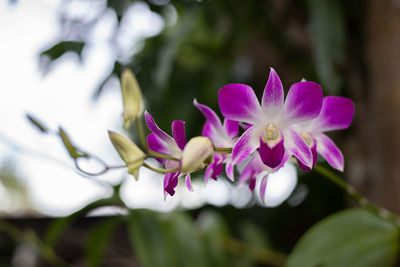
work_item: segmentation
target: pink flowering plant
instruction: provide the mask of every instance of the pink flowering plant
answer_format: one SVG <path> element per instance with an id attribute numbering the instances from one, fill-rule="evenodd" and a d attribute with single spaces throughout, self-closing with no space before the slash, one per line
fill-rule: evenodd
<path id="1" fill-rule="evenodd" d="M 121 78 L 121 84 L 124 108 L 123 116 L 125 128 L 129 128 L 133 121 L 136 126 L 141 143 L 141 148 L 127 138 L 119 134 L 110 132 L 110 138 L 117 151 L 125 162 L 125 166 L 109 166 L 97 158 L 104 166 L 104 170 L 97 173 L 86 172 L 79 164 L 79 159 L 91 155 L 87 153 L 81 153 L 69 142 L 65 134 L 63 140 L 75 162 L 76 167 L 84 174 L 93 175 L 101 174 L 113 168 L 124 167 L 138 180 L 140 168 L 144 167 L 164 174 L 163 191 L 164 197 L 173 196 L 181 179 L 189 191 L 195 191 L 191 182 L 191 173 L 204 171 L 204 183 L 208 182 L 210 178 L 216 180 L 224 173 L 230 181 L 235 182 L 235 168 L 237 173 L 238 183 L 247 183 L 252 192 L 257 184 L 261 201 L 265 201 L 265 193 L 268 186 L 268 175 L 277 172 L 289 161 L 298 164 L 301 169 L 309 171 L 315 167 L 319 153 L 335 170 L 344 171 L 344 160 L 342 152 L 324 132 L 348 128 L 354 116 L 354 104 L 349 98 L 330 96 L 323 97 L 322 88 L 315 82 L 303 80 L 292 85 L 285 98 L 281 80 L 275 70 L 271 68 L 260 104 L 252 88 L 244 84 L 229 84 L 222 87 L 218 93 L 219 108 L 224 118 L 222 121 L 215 111 L 194 99 L 193 105 L 203 114 L 205 119 L 202 134 L 187 141 L 185 133 L 185 121 L 174 120 L 171 126 L 172 136 L 161 129 L 149 112 L 144 110 L 141 90 L 132 72 L 126 69 Z M 153 158 L 161 164 L 161 168 L 150 164 L 146 159 Z M 142 122 L 143 116 L 150 133 L 146 136 Z M 240 171 L 235 167 L 240 165 Z"/>
<path id="2" fill-rule="evenodd" d="M 170 134 L 159 127 L 150 112 L 144 109 L 142 95 L 138 82 L 131 71 L 125 70 L 121 77 L 121 83 L 124 111 L 123 110 L 124 128 L 129 129 L 134 123 L 140 141 L 140 145 L 118 133 L 109 131 L 110 140 L 125 164 L 116 166 L 108 165 L 99 157 L 78 148 L 70 139 L 62 127 L 57 131 L 52 131 L 29 115 L 28 119 L 44 133 L 54 134 L 60 138 L 80 174 L 87 176 L 97 176 L 114 169 L 126 168 L 128 173 L 139 179 L 142 167 L 165 175 L 160 193 L 166 198 L 175 196 L 178 183 L 184 184 L 187 190 L 197 192 L 191 181 L 192 173 L 203 174 L 205 185 L 211 179 L 217 181 L 225 175 L 232 183 L 247 184 L 251 192 L 257 193 L 262 204 L 268 197 L 269 183 L 279 171 L 285 171 L 286 166 L 297 164 L 299 168 L 305 171 L 314 170 L 340 187 L 361 206 L 376 216 L 372 219 L 365 211 L 350 211 L 335 215 L 315 227 L 300 240 L 288 259 L 287 266 L 315 266 L 339 258 L 334 254 L 325 256 L 326 251 L 331 251 L 332 247 L 340 249 L 347 232 L 335 231 L 337 225 L 357 224 L 352 228 L 359 239 L 363 241 L 368 232 L 380 230 L 369 227 L 379 220 L 376 225 L 390 224 L 381 229 L 392 229 L 390 234 L 397 238 L 392 242 L 397 242 L 400 220 L 399 216 L 372 203 L 328 168 L 318 164 L 318 155 L 337 171 L 344 172 L 344 154 L 325 133 L 349 128 L 354 116 L 354 103 L 349 98 L 334 96 L 323 96 L 322 88 L 315 82 L 303 80 L 290 86 L 285 98 L 281 80 L 275 70 L 271 69 L 260 103 L 252 88 L 244 84 L 228 84 L 219 89 L 218 96 L 219 107 L 223 120 L 218 116 L 216 111 L 194 99 L 193 104 L 205 118 L 201 135 L 187 139 L 185 131 L 185 122 L 180 120 L 172 121 Z M 119 205 L 126 207 L 118 195 L 119 186 L 115 186 L 115 194 L 103 205 Z M 94 160 L 103 167 L 95 172 L 88 171 L 82 163 L 86 160 Z M 275 253 L 273 258 L 266 261 L 274 266 L 280 266 L 285 260 L 280 253 Z M 335 233 L 328 241 L 320 241 L 320 237 L 332 232 L 332 228 Z M 299 264 L 304 257 L 312 265 Z M 146 135 L 143 120 L 150 132 Z M 341 240 L 336 246 L 336 235 Z M 357 250 L 362 245 L 354 245 Z M 295 172 L 293 165 L 290 170 Z M 387 237 L 385 231 L 382 236 Z M 358 225 L 361 221 L 366 223 Z"/>
<path id="3" fill-rule="evenodd" d="M 289 161 L 297 163 L 300 168 L 308 171 L 314 169 L 319 153 L 334 169 L 344 171 L 344 158 L 342 152 L 324 132 L 348 128 L 353 120 L 354 112 L 354 105 L 350 98 L 331 96 L 323 97 L 322 88 L 315 82 L 303 80 L 292 85 L 285 98 L 281 80 L 275 70 L 271 68 L 260 104 L 252 88 L 244 84 L 229 84 L 222 87 L 218 93 L 219 108 L 224 118 L 222 121 L 214 110 L 194 99 L 193 105 L 203 114 L 205 119 L 202 134 L 187 141 L 185 131 L 185 121 L 174 120 L 171 126 L 172 136 L 163 131 L 156 123 L 150 112 L 144 110 L 141 90 L 136 79 L 131 71 L 125 70 L 121 77 L 121 84 L 124 108 L 123 115 L 125 128 L 129 128 L 134 121 L 141 143 L 141 148 L 127 138 L 117 133 L 110 132 L 110 140 L 126 165 L 119 166 L 109 166 L 99 158 L 76 148 L 62 129 L 58 133 L 80 172 L 86 175 L 99 175 L 111 169 L 125 167 L 138 180 L 140 168 L 144 167 L 164 174 L 163 191 L 164 197 L 173 196 L 181 179 L 189 191 L 195 191 L 191 182 L 191 173 L 204 171 L 204 183 L 208 182 L 210 178 L 216 180 L 224 173 L 230 181 L 235 182 L 235 167 L 239 164 L 242 171 L 238 173 L 238 183 L 247 183 L 252 192 L 258 183 L 260 199 L 264 202 L 269 174 L 277 172 Z M 93 158 L 105 167 L 97 173 L 86 172 L 79 162 L 83 158 Z M 148 158 L 154 158 L 162 167 L 154 166 L 147 162 Z M 143 116 L 150 133 L 146 136 L 142 122 Z"/>

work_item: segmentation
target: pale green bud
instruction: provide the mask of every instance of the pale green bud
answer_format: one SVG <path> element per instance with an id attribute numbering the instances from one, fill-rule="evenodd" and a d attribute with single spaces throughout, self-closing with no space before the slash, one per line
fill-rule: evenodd
<path id="1" fill-rule="evenodd" d="M 203 169 L 207 165 L 212 163 L 213 161 L 214 146 L 210 139 L 202 136 L 198 136 L 191 139 L 189 141 L 186 145 L 183 151 L 182 156 L 181 164 L 182 172 L 186 173 L 187 172 L 191 172 Z"/>
<path id="2" fill-rule="evenodd" d="M 129 139 L 115 132 L 109 131 L 109 136 L 112 143 L 115 148 L 124 162 L 125 162 L 128 169 L 128 173 L 132 174 L 135 178 L 137 180 L 139 176 L 139 168 L 144 164 L 145 155 L 143 151 L 134 143 Z"/>
<path id="3" fill-rule="evenodd" d="M 129 69 L 125 69 L 121 76 L 121 85 L 124 109 L 123 113 L 124 123 L 124 128 L 126 129 L 130 127 L 132 121 L 140 116 L 143 112 L 143 103 L 141 90 L 139 85 L 133 73 Z"/>

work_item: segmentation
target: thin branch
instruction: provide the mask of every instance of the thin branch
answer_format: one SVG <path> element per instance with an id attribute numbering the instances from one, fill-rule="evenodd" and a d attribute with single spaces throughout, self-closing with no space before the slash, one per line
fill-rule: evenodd
<path id="1" fill-rule="evenodd" d="M 148 148 L 145 135 L 142 121 L 141 117 L 139 117 L 135 119 L 135 124 L 139 137 L 141 144 L 143 145 L 144 151 L 148 152 Z"/>
<path id="2" fill-rule="evenodd" d="M 231 154 L 232 152 L 232 148 L 224 148 L 220 147 L 216 147 L 215 146 L 214 151 L 221 154 Z"/>
<path id="3" fill-rule="evenodd" d="M 180 170 L 179 168 L 169 169 L 157 168 L 148 164 L 145 162 L 144 161 L 143 166 L 153 171 L 160 173 L 169 173 L 176 172 Z"/>
<path id="4" fill-rule="evenodd" d="M 167 159 L 177 161 L 179 161 L 179 159 L 175 157 L 168 155 L 167 155 L 153 151 L 149 150 L 147 154 L 148 157 L 159 158 L 163 159 Z"/>
<path id="5" fill-rule="evenodd" d="M 342 179 L 337 175 L 330 170 L 320 165 L 317 165 L 313 168 L 324 177 L 328 179 L 334 183 L 345 191 L 361 206 L 365 208 L 380 217 L 395 224 L 398 227 L 400 227 L 400 216 L 392 212 L 373 203 L 362 195 L 351 185 Z"/>

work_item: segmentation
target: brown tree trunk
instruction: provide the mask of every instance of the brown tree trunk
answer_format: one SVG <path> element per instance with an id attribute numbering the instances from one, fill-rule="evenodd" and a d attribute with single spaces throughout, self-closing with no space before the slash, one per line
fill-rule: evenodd
<path id="1" fill-rule="evenodd" d="M 400 213 L 400 2 L 391 0 L 370 0 L 367 4 L 366 47 L 364 47 L 368 74 L 368 79 L 365 83 L 366 87 L 363 91 L 367 96 L 364 103 L 359 103 L 356 110 L 357 122 L 357 131 L 351 147 L 358 143 L 362 146 L 358 148 L 359 156 L 354 158 L 347 162 L 349 171 L 348 176 L 352 178 L 351 182 L 373 201 L 395 212 Z"/>

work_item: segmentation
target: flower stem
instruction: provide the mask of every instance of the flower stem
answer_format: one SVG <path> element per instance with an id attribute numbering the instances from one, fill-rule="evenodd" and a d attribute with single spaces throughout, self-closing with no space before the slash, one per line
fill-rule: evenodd
<path id="1" fill-rule="evenodd" d="M 392 212 L 373 203 L 361 194 L 351 185 L 342 179 L 337 175 L 328 169 L 322 166 L 317 164 L 314 168 L 317 172 L 321 174 L 325 177 L 348 193 L 359 205 L 365 208 L 376 215 L 384 219 L 393 223 L 398 227 L 400 227 L 400 216 Z"/>
<path id="2" fill-rule="evenodd" d="M 232 153 L 232 148 L 231 148 L 216 147 L 215 146 L 214 151 L 221 154 L 228 154 Z"/>
<path id="3" fill-rule="evenodd" d="M 177 161 L 179 161 L 179 159 L 175 157 L 168 155 L 163 154 L 149 150 L 147 154 L 148 157 L 152 157 L 156 158 L 167 159 Z"/>
<path id="4" fill-rule="evenodd" d="M 144 161 L 143 166 L 153 171 L 160 173 L 170 173 L 179 171 L 179 168 L 168 169 L 158 168 L 150 165 L 145 162 Z"/>
<path id="5" fill-rule="evenodd" d="M 145 136 L 143 125 L 141 117 L 139 117 L 135 119 L 135 124 L 139 137 L 141 144 L 143 145 L 144 151 L 148 152 L 148 148 Z"/>

